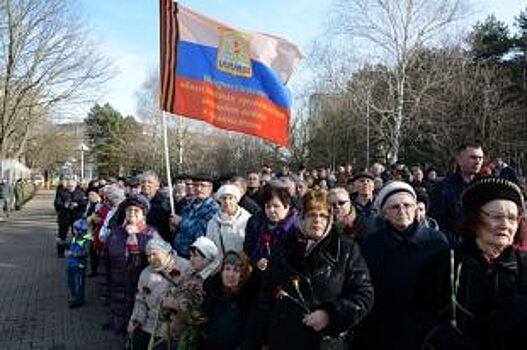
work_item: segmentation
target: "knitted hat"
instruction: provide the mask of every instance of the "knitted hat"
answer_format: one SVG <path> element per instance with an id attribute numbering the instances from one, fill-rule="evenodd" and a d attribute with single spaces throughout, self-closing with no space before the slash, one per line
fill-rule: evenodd
<path id="1" fill-rule="evenodd" d="M 76 235 L 82 235 L 86 234 L 89 228 L 88 224 L 86 219 L 79 219 L 75 221 L 73 225 L 73 230 Z"/>
<path id="2" fill-rule="evenodd" d="M 524 207 L 524 199 L 520 188 L 514 183 L 502 178 L 494 177 L 483 177 L 475 180 L 466 188 L 462 195 L 462 205 L 464 213 L 469 213 L 473 211 L 478 210 L 487 203 L 493 200 L 503 199 L 513 201 L 522 211 Z"/>
<path id="3" fill-rule="evenodd" d="M 134 194 L 130 196 L 123 202 L 122 206 L 123 210 L 125 210 L 130 206 L 136 206 L 142 208 L 145 216 L 150 210 L 151 206 L 149 201 L 147 197 L 141 194 Z"/>
<path id="4" fill-rule="evenodd" d="M 230 251 L 226 253 L 223 260 L 223 265 L 229 265 L 241 267 L 243 262 L 241 258 L 236 251 Z"/>
<path id="5" fill-rule="evenodd" d="M 240 192 L 236 186 L 228 184 L 225 185 L 222 185 L 218 190 L 216 194 L 218 198 L 220 198 L 226 195 L 230 195 L 234 197 L 238 203 L 241 197 Z"/>
<path id="6" fill-rule="evenodd" d="M 154 238 L 150 240 L 149 241 L 146 246 L 146 252 L 149 256 L 150 255 L 152 251 L 161 251 L 167 253 L 171 252 L 173 250 L 172 249 L 171 245 L 167 242 L 160 238 Z"/>
<path id="7" fill-rule="evenodd" d="M 392 181 L 388 183 L 380 190 L 375 199 L 374 205 L 378 212 L 380 213 L 382 210 L 389 197 L 395 194 L 403 192 L 410 194 L 416 200 L 416 194 L 413 188 L 408 183 L 400 181 Z"/>
<path id="8" fill-rule="evenodd" d="M 206 237 L 202 236 L 198 238 L 197 238 L 195 242 L 189 247 L 197 249 L 205 258 L 211 261 L 215 260 L 217 258 L 218 254 L 218 249 L 214 243 L 213 241 Z"/>

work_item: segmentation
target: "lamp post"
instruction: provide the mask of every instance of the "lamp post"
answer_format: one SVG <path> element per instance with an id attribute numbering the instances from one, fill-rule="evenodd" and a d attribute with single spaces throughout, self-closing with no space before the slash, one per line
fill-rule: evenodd
<path id="1" fill-rule="evenodd" d="M 85 151 L 89 151 L 89 149 L 85 144 L 81 142 L 78 147 L 77 149 L 80 151 L 81 158 L 80 171 L 80 179 L 83 179 L 84 177 L 84 153 Z"/>

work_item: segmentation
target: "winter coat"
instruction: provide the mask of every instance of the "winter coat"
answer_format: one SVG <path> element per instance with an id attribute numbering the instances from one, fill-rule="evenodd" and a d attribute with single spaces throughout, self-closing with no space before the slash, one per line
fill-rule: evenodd
<path id="1" fill-rule="evenodd" d="M 220 253 L 218 259 L 221 261 L 223 255 L 227 252 L 231 250 L 238 252 L 242 252 L 246 226 L 251 214 L 241 207 L 238 207 L 237 212 L 231 217 L 224 217 L 220 211 L 214 215 L 207 225 L 207 232 L 206 236 L 212 240 L 218 248 Z"/>
<path id="2" fill-rule="evenodd" d="M 248 220 L 246 230 L 243 246 L 243 250 L 248 256 L 253 264 L 256 265 L 256 262 L 262 258 L 265 258 L 269 259 L 276 245 L 294 233 L 295 229 L 295 220 L 296 210 L 291 208 L 287 217 L 281 222 L 276 225 L 273 225 L 266 216 L 264 210 L 254 215 Z"/>
<path id="3" fill-rule="evenodd" d="M 482 256 L 474 244 L 473 246 L 464 250 L 457 297 L 459 303 L 471 313 L 473 317 L 458 310 L 458 325 L 463 333 L 473 339 L 478 349 L 487 350 L 500 350 L 511 349 L 520 344 L 527 345 L 527 253 L 515 251 L 511 248 L 506 249 L 494 262 L 488 263 Z"/>
<path id="4" fill-rule="evenodd" d="M 248 189 L 245 195 L 246 196 L 250 198 L 256 203 L 257 203 L 261 210 L 262 210 L 264 206 L 263 203 L 263 190 L 264 189 L 260 188 L 256 191 L 254 192 L 250 192 Z"/>
<path id="5" fill-rule="evenodd" d="M 456 173 L 438 182 L 431 194 L 429 216 L 435 219 L 439 225 L 440 229 L 444 232 L 451 243 L 459 242 L 459 235 L 457 231 L 457 226 L 462 216 L 462 210 L 461 195 L 469 184 L 469 183 L 464 180 L 460 173 Z"/>
<path id="6" fill-rule="evenodd" d="M 472 341 L 477 350 L 499 350 L 523 348 L 527 341 L 527 253 L 516 250 L 512 247 L 506 248 L 498 258 L 491 262 L 487 261 L 483 256 L 475 243 L 466 242 L 455 255 L 455 283 L 453 287 L 457 289 L 456 298 L 459 305 L 456 309 L 456 316 L 457 326 L 464 336 Z M 444 256 L 437 268 L 430 276 L 430 280 L 426 284 L 426 298 L 437 303 L 440 310 L 448 310 L 446 320 L 450 320 L 452 315 L 451 294 L 452 287 L 450 278 L 451 273 L 449 256 Z"/>
<path id="7" fill-rule="evenodd" d="M 374 201 L 372 200 L 365 204 L 361 204 L 358 200 L 358 196 L 359 195 L 355 194 L 350 196 L 351 202 L 358 214 L 367 219 L 373 218 L 377 215 L 377 211 L 374 206 Z"/>
<path id="8" fill-rule="evenodd" d="M 73 192 L 68 191 L 67 189 L 62 187 L 57 190 L 54 205 L 56 211 L 58 216 L 57 217 L 58 222 L 64 224 L 71 224 L 76 220 L 82 217 L 87 203 L 87 198 L 85 194 L 80 187 L 76 187 Z"/>
<path id="9" fill-rule="evenodd" d="M 262 284 L 263 296 L 281 289 L 300 303 L 293 302 L 290 298 L 277 295 L 269 299 L 265 297 L 261 299 L 261 310 L 269 313 L 269 330 L 267 336 L 271 349 L 319 349 L 323 335 L 335 337 L 357 325 L 367 314 L 373 305 L 373 287 L 371 283 L 367 266 L 356 243 L 350 239 L 332 231 L 306 255 L 307 241 L 300 239 L 300 232 L 287 238 L 276 251 L 271 260 L 269 271 Z M 329 324 L 323 331 L 317 332 L 303 324 L 302 320 L 305 314 L 318 310 L 325 310 L 329 317 Z M 295 277 L 298 281 L 298 291 L 294 285 Z"/>
<path id="10" fill-rule="evenodd" d="M 181 219 L 176 231 L 173 245 L 179 255 L 185 258 L 189 258 L 189 247 L 198 237 L 206 235 L 206 232 L 208 223 L 219 210 L 219 205 L 213 198 L 209 197 L 202 201 L 198 201 L 195 199 L 189 201 L 184 208 L 182 212 Z"/>
<path id="11" fill-rule="evenodd" d="M 172 255 L 167 265 L 161 268 L 154 268 L 149 265 L 142 271 L 138 282 L 133 312 L 130 318 L 130 322 L 138 324 L 141 329 L 151 335 L 154 331 L 162 299 L 166 296 L 169 290 L 174 284 L 178 284 L 182 278 L 190 272 L 190 264 L 188 260 Z M 156 333 L 157 337 L 165 337 L 166 331 L 166 322 L 161 321 Z"/>
<path id="12" fill-rule="evenodd" d="M 170 231 L 169 224 L 169 217 L 171 212 L 169 198 L 161 192 L 157 191 L 154 197 L 150 201 L 151 208 L 147 215 L 146 219 L 147 223 L 155 228 L 163 239 L 168 242 L 173 242 L 173 236 Z"/>
<path id="13" fill-rule="evenodd" d="M 126 240 L 128 235 L 126 230 L 123 226 L 119 226 L 111 231 L 105 242 L 98 271 L 103 296 L 108 296 L 110 303 L 110 324 L 113 330 L 117 333 L 124 333 L 134 306 L 135 292 L 141 271 L 148 265 L 146 253 L 146 245 L 148 241 L 156 236 L 160 238 L 156 230 L 152 227 L 147 225 L 143 231 L 137 235 L 139 250 L 139 254 L 138 259 L 133 259 L 131 255 L 127 256 L 126 251 Z"/>
<path id="14" fill-rule="evenodd" d="M 85 268 L 91 244 L 93 240 L 93 235 L 89 231 L 81 235 L 77 234 L 73 237 L 69 247 L 68 263 L 68 267 Z"/>
<path id="15" fill-rule="evenodd" d="M 249 258 L 253 267 L 253 271 L 250 277 L 250 282 L 255 286 L 249 307 L 248 326 L 247 349 L 260 349 L 266 332 L 265 317 L 259 309 L 258 301 L 263 298 L 261 288 L 261 282 L 268 270 L 262 271 L 256 267 L 258 261 L 263 258 L 270 259 L 274 251 L 282 241 L 295 233 L 295 224 L 296 210 L 292 207 L 287 217 L 277 225 L 273 225 L 266 216 L 264 211 L 259 212 L 251 217 L 247 224 L 245 237 L 243 245 L 243 249 Z"/>
<path id="16" fill-rule="evenodd" d="M 239 202 L 239 206 L 243 208 L 252 215 L 253 215 L 262 210 L 260 206 L 256 201 L 246 194 L 242 196 Z"/>
<path id="17" fill-rule="evenodd" d="M 204 329 L 203 350 L 232 350 L 242 346 L 245 338 L 247 314 L 250 296 L 252 295 L 251 290 L 251 286 L 248 282 L 242 286 L 241 290 L 236 293 L 225 290 L 222 283 L 221 274 L 219 272 L 207 279 L 203 285 L 205 296 L 202 309 L 207 320 Z"/>
<path id="18" fill-rule="evenodd" d="M 375 290 L 375 304 L 372 311 L 356 331 L 354 342 L 358 349 L 386 350 L 391 349 L 403 349 L 407 350 L 418 349 L 426 331 L 421 327 L 429 317 L 436 317 L 421 310 L 416 304 L 422 280 L 426 277 L 434 262 L 447 252 L 449 248 L 446 238 L 442 233 L 415 222 L 406 232 L 400 233 L 387 223 L 376 231 L 366 236 L 361 243 L 361 251 L 368 265 Z"/>

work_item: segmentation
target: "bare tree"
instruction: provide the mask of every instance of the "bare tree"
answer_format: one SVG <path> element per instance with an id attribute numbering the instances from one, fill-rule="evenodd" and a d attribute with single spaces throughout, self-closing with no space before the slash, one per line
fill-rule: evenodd
<path id="1" fill-rule="evenodd" d="M 405 112 L 405 104 L 409 102 L 406 89 L 408 76 L 407 69 L 415 59 L 419 49 L 439 36 L 445 28 L 461 18 L 463 7 L 463 0 L 335 0 L 336 14 L 330 26 L 339 33 L 358 39 L 362 39 L 373 45 L 379 50 L 384 64 L 393 68 L 388 72 L 387 81 L 391 88 L 387 91 L 391 94 L 392 102 L 389 113 L 391 129 L 389 140 L 390 146 L 390 160 L 393 164 L 398 160 L 401 143 L 401 133 L 404 122 L 409 121 Z"/>
<path id="2" fill-rule="evenodd" d="M 74 10 L 74 5 L 66 0 L 0 0 L 0 159 L 9 156 L 17 156 L 27 139 L 27 135 L 35 119 L 50 111 L 61 103 L 69 103 L 82 101 L 110 76 L 109 64 L 96 50 L 89 40 L 81 18 Z"/>

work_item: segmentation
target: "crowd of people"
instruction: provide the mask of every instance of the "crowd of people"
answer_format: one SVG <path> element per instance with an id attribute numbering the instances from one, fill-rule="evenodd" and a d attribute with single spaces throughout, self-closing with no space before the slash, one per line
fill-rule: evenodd
<path id="1" fill-rule="evenodd" d="M 56 192 L 55 207 L 58 214 L 57 255 L 66 258 L 71 309 L 85 305 L 85 276 L 93 277 L 108 315 L 104 328 L 123 336 L 128 349 L 482 349 L 512 349 L 527 345 L 527 234 L 524 193 L 513 170 L 499 159 L 484 167 L 483 146 L 477 143 L 461 145 L 456 153 L 457 171 L 440 179 L 435 169 L 399 166 L 390 169 L 375 163 L 371 168 L 355 172 L 351 165 L 335 169 L 301 169 L 293 173 L 286 166 L 276 173 L 268 166 L 242 176 L 233 174 L 216 180 L 207 175 L 177 176 L 171 192 L 151 170 L 137 177 L 93 180 L 83 188 L 73 179 L 66 179 Z M 74 239 L 66 239 L 71 229 Z"/>

